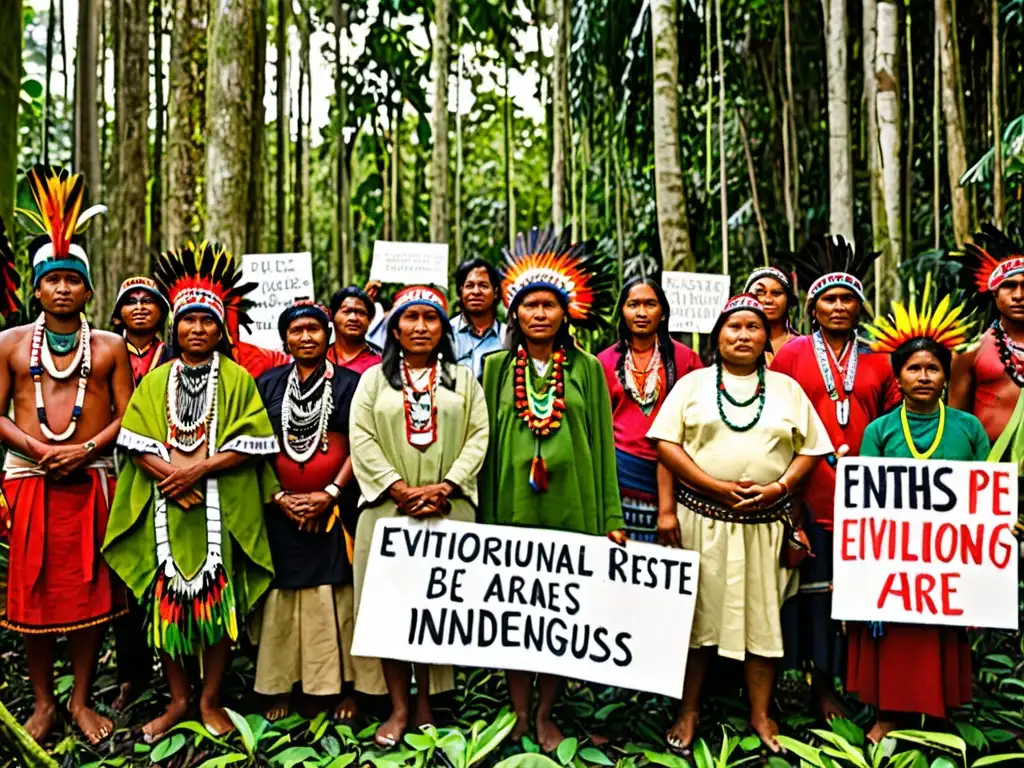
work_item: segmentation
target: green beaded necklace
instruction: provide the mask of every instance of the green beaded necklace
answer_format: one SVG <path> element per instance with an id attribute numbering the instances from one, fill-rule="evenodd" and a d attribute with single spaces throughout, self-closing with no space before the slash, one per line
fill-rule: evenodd
<path id="1" fill-rule="evenodd" d="M 75 331 L 71 333 L 58 333 L 45 328 L 45 333 L 48 345 L 51 351 L 58 355 L 62 355 L 70 353 L 78 343 L 78 337 L 79 331 Z"/>
<path id="2" fill-rule="evenodd" d="M 726 389 L 723 377 L 723 367 L 720 362 L 716 364 L 717 372 L 717 378 L 716 395 L 718 411 L 721 419 L 731 430 L 738 432 L 744 432 L 749 430 L 757 424 L 763 412 L 766 398 L 765 377 L 765 366 L 758 366 L 757 372 L 758 378 L 758 385 L 752 397 L 745 401 L 740 401 L 732 397 Z M 737 408 L 748 407 L 758 400 L 758 408 L 757 412 L 751 421 L 744 425 L 738 425 L 731 422 L 725 412 L 723 398 Z"/>

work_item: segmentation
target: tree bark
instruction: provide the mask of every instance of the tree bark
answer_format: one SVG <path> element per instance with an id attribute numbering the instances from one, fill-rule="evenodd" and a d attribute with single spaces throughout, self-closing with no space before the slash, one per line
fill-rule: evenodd
<path id="1" fill-rule="evenodd" d="M 259 118 L 254 107 L 257 96 L 262 97 L 262 90 L 253 87 L 262 78 L 257 78 L 259 24 L 262 14 L 259 0 L 219 0 L 210 6 L 209 61 L 207 85 L 206 232 L 209 239 L 219 241 L 234 254 L 243 254 L 252 240 L 250 235 L 249 214 L 255 191 L 261 183 L 252 184 L 262 173 L 262 164 L 254 163 L 253 123 Z"/>
<path id="2" fill-rule="evenodd" d="M 464 170 L 463 140 L 461 110 L 461 93 L 463 77 L 462 36 L 460 24 L 457 47 L 457 85 L 455 107 L 456 164 L 454 189 L 455 205 L 454 223 L 455 243 L 455 260 L 457 264 L 462 262 L 462 182 Z"/>
<path id="3" fill-rule="evenodd" d="M 746 123 L 740 114 L 738 120 L 745 157 L 752 198 L 752 204 L 758 229 L 765 267 L 769 265 L 769 253 L 765 221 L 762 216 L 757 186 L 755 170 Z"/>
<path id="4" fill-rule="evenodd" d="M 56 32 L 56 9 L 54 0 L 50 0 L 48 12 L 48 17 L 45 54 L 46 58 L 45 67 L 45 92 L 41 141 L 42 147 L 42 161 L 44 165 L 50 165 L 49 153 L 50 143 L 50 130 L 53 118 L 52 111 L 53 104 L 52 93 L 52 64 L 54 52 L 54 44 Z"/>
<path id="5" fill-rule="evenodd" d="M 863 99 L 867 157 L 869 196 L 871 223 L 871 248 L 875 251 L 882 249 L 888 238 L 882 200 L 882 174 L 879 144 L 879 127 L 877 113 L 876 54 L 877 44 L 878 0 L 862 0 L 862 28 Z M 881 265 L 876 261 L 875 270 L 875 307 L 886 306 L 878 303 L 881 284 Z"/>
<path id="6" fill-rule="evenodd" d="M 163 231 L 163 191 L 162 187 L 165 123 L 166 117 L 164 83 L 163 39 L 164 35 L 163 4 L 164 0 L 153 0 L 153 19 L 155 90 L 155 123 L 153 143 L 153 163 L 150 208 L 150 249 L 159 253 L 163 247 L 162 235 Z"/>
<path id="7" fill-rule="evenodd" d="M 829 230 L 831 234 L 844 236 L 852 240 L 854 235 L 853 196 L 849 100 L 849 80 L 847 68 L 847 29 L 846 0 L 822 0 L 825 14 L 827 65 L 829 144 Z"/>
<path id="8" fill-rule="evenodd" d="M 552 101 L 552 160 L 551 177 L 552 221 L 556 230 L 560 231 L 565 227 L 566 209 L 567 138 L 565 130 L 568 119 L 568 105 L 566 101 L 566 91 L 562 85 L 567 78 L 568 63 L 567 58 L 568 39 L 569 31 L 567 27 L 568 10 L 566 4 L 570 0 L 555 0 L 554 7 L 555 42 L 553 54 L 553 74 L 551 87 Z"/>
<path id="9" fill-rule="evenodd" d="M 342 285 L 347 285 L 354 279 L 354 268 L 350 227 L 350 168 L 347 141 L 345 135 L 348 120 L 347 93 L 345 86 L 345 58 L 342 48 L 342 32 L 348 33 L 348 12 L 340 0 L 333 0 L 333 9 L 335 32 L 335 107 L 338 127 L 335 150 L 335 163 L 336 203 L 335 210 L 335 257 L 328 271 L 328 279 L 331 286 L 336 285 L 339 268 Z"/>
<path id="10" fill-rule="evenodd" d="M 725 118 L 726 102 L 725 83 L 724 48 L 722 32 L 722 0 L 716 0 L 716 43 L 718 63 L 718 76 L 719 118 L 718 122 L 719 156 L 720 210 L 722 273 L 728 275 L 729 271 L 728 211 L 728 183 L 726 163 Z"/>
<path id="11" fill-rule="evenodd" d="M 877 0 L 877 44 L 875 60 L 876 104 L 882 201 L 887 236 L 880 259 L 876 263 L 876 310 L 881 312 L 892 300 L 901 298 L 901 285 L 898 272 L 904 254 L 902 210 L 903 179 L 901 161 L 901 138 L 899 28 L 900 9 L 896 0 Z"/>
<path id="12" fill-rule="evenodd" d="M 510 52 L 506 49 L 504 56 L 504 88 L 503 111 L 503 123 L 505 166 L 505 188 L 507 229 L 506 236 L 509 249 L 513 248 L 516 234 L 516 202 L 514 188 L 513 126 L 512 105 L 509 86 L 509 64 Z"/>
<path id="13" fill-rule="evenodd" d="M 952 215 L 955 241 L 959 248 L 971 234 L 971 215 L 969 197 L 959 182 L 967 168 L 963 115 L 960 106 L 962 102 L 960 76 L 956 63 L 954 44 L 955 26 L 951 19 L 947 0 L 935 0 L 936 20 L 939 36 L 941 72 L 942 110 L 945 124 L 947 168 L 952 200 Z"/>
<path id="14" fill-rule="evenodd" d="M 992 0 L 991 6 L 992 56 L 991 73 L 991 109 L 994 146 L 993 187 L 993 220 L 996 228 L 1002 228 L 1005 214 L 1005 204 L 1003 186 L 1002 134 L 1001 113 L 1001 45 L 999 21 L 999 0 Z"/>
<path id="15" fill-rule="evenodd" d="M 791 252 L 796 250 L 796 209 L 799 193 L 794 187 L 791 165 L 798 163 L 798 155 L 796 145 L 795 122 L 793 114 L 794 106 L 794 96 L 792 76 L 791 15 L 790 10 L 791 0 L 784 0 L 784 59 L 786 94 L 783 104 L 783 123 L 782 127 L 783 151 L 784 202 L 787 221 L 788 245 Z"/>
<path id="16" fill-rule="evenodd" d="M 308 3 L 300 1 L 299 5 L 302 11 L 302 19 L 297 21 L 300 37 L 300 59 L 299 80 L 297 96 L 297 129 L 295 143 L 295 164 L 293 202 L 293 226 L 292 249 L 296 252 L 306 251 L 304 229 L 306 176 L 308 168 L 307 148 L 305 144 L 305 127 L 312 117 L 305 110 L 306 103 L 304 93 L 311 86 L 309 65 L 310 57 L 310 42 L 312 21 L 308 9 Z"/>
<path id="17" fill-rule="evenodd" d="M 83 0 L 79 4 L 79 15 L 75 75 L 75 139 L 72 167 L 86 174 L 90 204 L 103 200 L 104 179 L 100 147 L 98 73 L 100 55 L 100 23 L 103 13 L 103 0 Z M 105 223 L 101 218 L 88 230 L 86 250 L 89 256 L 94 285 L 94 307 L 99 307 L 96 317 L 104 317 L 109 308 L 107 304 L 104 250 Z"/>
<path id="18" fill-rule="evenodd" d="M 941 116 L 941 46 L 939 25 L 935 23 L 933 39 L 933 83 L 932 124 L 932 198 L 933 220 L 933 246 L 937 251 L 941 246 L 941 199 L 940 176 L 940 148 Z"/>
<path id="19" fill-rule="evenodd" d="M 22 0 L 0 3 L 0 39 L 4 40 L 0 46 L 0 218 L 6 224 L 9 236 L 13 240 L 14 227 L 13 216 L 18 167 L 18 128 L 23 37 L 22 32 L 23 17 Z"/>
<path id="20" fill-rule="evenodd" d="M 677 0 L 651 0 L 651 23 L 653 46 L 653 81 L 655 186 L 658 224 L 663 268 L 667 270 L 695 271 L 696 265 L 688 229 L 686 200 L 679 142 L 678 43 Z"/>
<path id="21" fill-rule="evenodd" d="M 276 130 L 276 177 L 275 182 L 276 196 L 275 219 L 276 247 L 278 252 L 285 251 L 285 228 L 287 220 L 287 202 L 286 191 L 288 180 L 288 160 L 290 141 L 290 126 L 288 104 L 288 45 L 287 36 L 290 0 L 277 0 L 276 55 L 276 101 L 277 107 Z"/>
<path id="22" fill-rule="evenodd" d="M 265 193 L 269 171 L 266 156 L 265 134 L 266 112 L 265 102 L 268 34 L 268 19 L 267 0 L 246 0 L 246 7 L 253 3 L 257 14 L 254 37 L 253 69 L 246 73 L 249 77 L 249 101 L 252 120 L 249 132 L 249 149 L 252 167 L 248 185 L 249 219 L 246 234 L 245 251 L 251 254 L 266 251 L 265 232 Z"/>
<path id="23" fill-rule="evenodd" d="M 444 243 L 448 242 L 448 192 L 449 170 L 448 117 L 448 86 L 450 41 L 449 26 L 449 0 L 435 0 L 433 47 L 431 70 L 434 87 L 434 95 L 431 117 L 432 146 L 430 166 L 430 228 L 429 235 L 431 242 Z"/>

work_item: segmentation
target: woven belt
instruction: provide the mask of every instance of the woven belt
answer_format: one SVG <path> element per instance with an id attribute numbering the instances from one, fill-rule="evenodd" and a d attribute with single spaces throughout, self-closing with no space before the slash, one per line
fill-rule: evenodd
<path id="1" fill-rule="evenodd" d="M 696 514 L 717 521 L 742 524 L 762 524 L 782 521 L 788 530 L 792 528 L 791 511 L 794 502 L 791 496 L 785 496 L 770 506 L 755 509 L 749 508 L 738 510 L 722 504 L 718 501 L 687 486 L 678 485 L 676 496 L 678 502 Z"/>

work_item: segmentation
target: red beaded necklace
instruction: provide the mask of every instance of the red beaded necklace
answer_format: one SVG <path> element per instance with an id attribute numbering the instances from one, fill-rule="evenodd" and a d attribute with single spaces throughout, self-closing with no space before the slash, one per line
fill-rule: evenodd
<path id="1" fill-rule="evenodd" d="M 535 416 L 531 407 L 526 378 L 529 361 L 527 353 L 522 346 L 517 351 L 514 373 L 514 397 L 517 414 L 537 437 L 545 437 L 553 433 L 560 427 L 565 411 L 563 367 L 565 352 L 561 349 L 555 350 L 552 355 L 552 365 L 551 380 L 554 387 L 554 399 L 550 414 L 542 417 Z"/>

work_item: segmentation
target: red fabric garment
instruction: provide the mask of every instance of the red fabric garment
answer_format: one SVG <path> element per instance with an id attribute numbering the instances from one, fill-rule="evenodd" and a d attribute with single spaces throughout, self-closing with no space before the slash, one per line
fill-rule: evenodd
<path id="1" fill-rule="evenodd" d="M 6 615 L 0 625 L 13 630 L 32 634 L 63 633 L 103 623 L 121 614 L 126 603 L 123 589 L 115 579 L 100 554 L 109 514 L 109 500 L 113 498 L 115 481 L 112 475 L 107 476 L 107 494 L 102 487 L 101 472 L 89 468 L 80 482 L 55 483 L 40 475 L 3 479 L 3 490 L 9 504 L 10 515 L 7 521 L 10 545 L 10 561 Z"/>
<path id="2" fill-rule="evenodd" d="M 309 493 L 323 491 L 326 486 L 333 483 L 348 456 L 342 442 L 341 436 L 337 433 L 327 432 L 328 449 L 326 453 L 318 449 L 305 464 L 298 464 L 283 451 L 273 455 L 271 460 L 283 490 L 292 493 Z"/>
<path id="3" fill-rule="evenodd" d="M 239 340 L 232 347 L 234 362 L 246 369 L 252 377 L 256 379 L 270 369 L 290 362 L 291 357 L 283 352 L 261 347 Z"/>
<path id="4" fill-rule="evenodd" d="M 962 706 L 972 700 L 971 652 L 964 630 L 949 627 L 887 624 L 881 637 L 874 639 L 870 625 L 848 624 L 848 663 L 847 690 L 861 700 L 881 710 L 920 713 L 944 719 L 948 709 Z"/>
<path id="5" fill-rule="evenodd" d="M 869 423 L 900 404 L 903 400 L 888 355 L 872 353 L 863 348 L 859 350 L 858 368 L 852 392 L 848 425 L 844 428 L 839 425 L 834 402 L 830 399 L 814 353 L 812 336 L 802 336 L 789 341 L 772 360 L 771 369 L 789 376 L 798 382 L 810 400 L 825 427 L 829 437 L 837 450 L 844 445 L 849 447 L 848 456 L 858 456 L 863 434 Z M 833 528 L 836 473 L 828 461 L 819 461 L 803 486 L 802 499 L 816 522 L 830 532 Z M 842 378 L 830 358 L 829 362 L 841 398 L 845 397 L 842 387 Z"/>
<path id="6" fill-rule="evenodd" d="M 137 354 L 133 351 L 133 347 L 129 346 L 129 356 L 135 385 L 138 386 L 144 376 L 154 367 L 160 364 L 160 359 L 166 346 L 162 342 L 156 341 L 149 346 L 144 354 Z"/>
<path id="7" fill-rule="evenodd" d="M 381 355 L 376 352 L 368 346 L 365 346 L 362 351 L 351 360 L 345 361 L 340 360 L 335 346 L 332 344 L 328 350 L 327 357 L 328 361 L 342 367 L 361 375 L 371 367 L 381 362 Z"/>
<path id="8" fill-rule="evenodd" d="M 647 439 L 646 435 L 667 394 L 665 383 L 664 366 L 661 370 L 661 392 L 657 403 L 649 416 L 645 415 L 642 409 L 628 394 L 619 378 L 617 368 L 619 358 L 618 341 L 597 356 L 603 367 L 612 404 L 615 448 L 636 457 L 648 460 L 657 460 L 657 453 L 653 442 Z M 677 381 L 690 372 L 703 367 L 700 358 L 693 350 L 680 343 L 673 341 L 674 357 Z"/>

